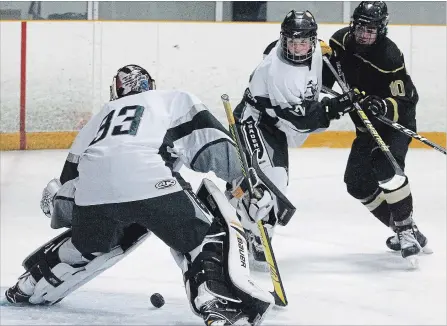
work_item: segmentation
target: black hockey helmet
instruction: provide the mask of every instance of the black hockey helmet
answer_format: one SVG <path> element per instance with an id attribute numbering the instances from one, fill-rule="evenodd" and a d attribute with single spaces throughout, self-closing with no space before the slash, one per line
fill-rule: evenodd
<path id="1" fill-rule="evenodd" d="M 280 39 L 281 43 L 282 52 L 285 59 L 293 63 L 302 63 L 311 58 L 315 50 L 317 37 L 317 32 L 318 26 L 312 14 L 308 11 L 303 11 L 299 12 L 292 9 L 286 16 L 281 25 Z"/>
<path id="2" fill-rule="evenodd" d="M 384 1 L 362 1 L 354 10 L 350 25 L 350 31 L 351 37 L 359 47 L 368 47 L 381 41 L 386 35 L 389 18 L 387 6 Z"/>
<path id="3" fill-rule="evenodd" d="M 123 67 L 118 70 L 116 75 L 113 77 L 113 81 L 110 87 L 110 101 L 115 100 L 121 98 L 125 96 L 136 94 L 146 91 L 151 90 L 155 90 L 156 87 L 155 82 L 150 75 L 145 69 L 140 66 L 134 64 L 130 64 Z"/>

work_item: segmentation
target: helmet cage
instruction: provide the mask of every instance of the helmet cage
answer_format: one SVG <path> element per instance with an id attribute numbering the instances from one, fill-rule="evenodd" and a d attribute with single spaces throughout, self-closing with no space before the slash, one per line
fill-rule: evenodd
<path id="1" fill-rule="evenodd" d="M 317 38 L 316 33 L 307 33 L 306 34 L 297 32 L 292 34 L 281 31 L 280 36 L 281 45 L 283 54 L 286 59 L 294 63 L 302 63 L 310 59 L 315 51 L 316 47 L 316 42 Z M 304 54 L 297 54 L 289 50 L 288 42 L 294 42 L 299 39 L 303 40 L 307 39 L 310 44 L 310 49 Z M 309 35 L 314 34 L 316 35 Z"/>
<path id="2" fill-rule="evenodd" d="M 291 10 L 284 19 L 281 25 L 280 39 L 282 54 L 285 60 L 298 64 L 301 64 L 310 59 L 315 51 L 316 47 L 317 35 L 318 26 L 313 15 L 308 11 L 299 11 Z M 305 40 L 310 45 L 309 50 L 305 53 L 296 53 L 296 45 Z"/>

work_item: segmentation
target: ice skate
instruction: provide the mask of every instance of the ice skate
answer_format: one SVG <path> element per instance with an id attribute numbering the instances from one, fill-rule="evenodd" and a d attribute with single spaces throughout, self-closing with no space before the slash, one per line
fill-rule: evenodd
<path id="1" fill-rule="evenodd" d="M 422 249 L 422 252 L 426 254 L 432 254 L 433 250 L 427 246 L 428 241 L 426 237 L 421 233 L 415 224 L 413 224 L 413 228 L 415 236 L 418 242 Z M 401 250 L 401 246 L 398 238 L 397 233 L 395 235 L 390 237 L 386 240 L 386 244 L 388 248 L 394 251 L 399 251 Z M 396 232 L 395 230 L 392 231 Z"/>
<path id="2" fill-rule="evenodd" d="M 414 229 L 412 225 L 405 225 L 403 226 L 396 226 L 397 237 L 398 237 L 400 244 L 402 257 L 406 259 L 410 264 L 412 268 L 418 268 L 418 260 L 417 256 L 422 250 L 421 246 L 416 238 Z"/>
<path id="3" fill-rule="evenodd" d="M 15 285 L 6 290 L 5 295 L 5 297 L 9 303 L 16 304 L 24 304 L 29 303 L 29 299 L 32 295 L 28 295 L 21 290 L 17 282 Z"/>
<path id="4" fill-rule="evenodd" d="M 249 317 L 241 311 L 243 310 L 237 308 L 237 304 L 232 302 L 221 299 L 215 298 L 205 303 L 201 306 L 200 311 L 207 326 L 225 326 L 229 325 L 246 326 L 250 326 Z"/>

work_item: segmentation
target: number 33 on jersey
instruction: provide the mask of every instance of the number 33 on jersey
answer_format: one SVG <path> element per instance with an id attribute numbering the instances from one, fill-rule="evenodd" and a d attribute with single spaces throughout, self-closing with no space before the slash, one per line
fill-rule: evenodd
<path id="1" fill-rule="evenodd" d="M 197 159 L 204 149 L 210 150 L 209 143 L 232 142 L 224 127 L 215 119 L 200 100 L 191 93 L 177 90 L 171 91 L 152 90 L 143 93 L 127 96 L 111 101 L 81 129 L 70 151 L 69 158 L 74 163 L 78 163 L 79 178 L 76 188 L 81 190 L 75 198 L 76 204 L 83 205 L 105 204 L 138 200 L 155 197 L 181 190 L 180 185 L 173 176 L 172 171 L 179 161 L 195 168 L 201 169 L 196 165 L 205 160 Z M 196 129 L 207 129 L 205 133 L 196 133 Z M 104 176 L 102 182 L 95 181 L 97 176 Z M 160 184 L 167 185 L 160 188 Z"/>

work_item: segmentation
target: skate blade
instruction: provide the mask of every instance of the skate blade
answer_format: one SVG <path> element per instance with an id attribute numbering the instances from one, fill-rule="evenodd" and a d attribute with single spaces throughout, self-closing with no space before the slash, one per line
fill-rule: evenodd
<path id="1" fill-rule="evenodd" d="M 421 253 L 428 254 L 433 254 L 433 250 L 427 246 L 425 246 L 424 248 L 423 246 Z"/>
<path id="2" fill-rule="evenodd" d="M 252 326 L 253 324 L 249 322 L 247 318 L 245 317 L 237 321 L 232 324 L 234 326 Z M 226 320 L 217 320 L 215 321 L 209 321 L 208 320 L 207 325 L 212 326 L 223 326 L 228 325 Z"/>
<path id="3" fill-rule="evenodd" d="M 414 270 L 419 268 L 419 261 L 417 255 L 413 255 L 405 258 L 407 261 L 411 270 Z"/>
<path id="4" fill-rule="evenodd" d="M 0 300 L 0 305 L 1 307 L 5 306 L 20 307 L 24 307 L 31 306 L 33 305 L 28 302 L 21 302 L 13 303 L 7 300 L 6 297 L 2 296 Z"/>

